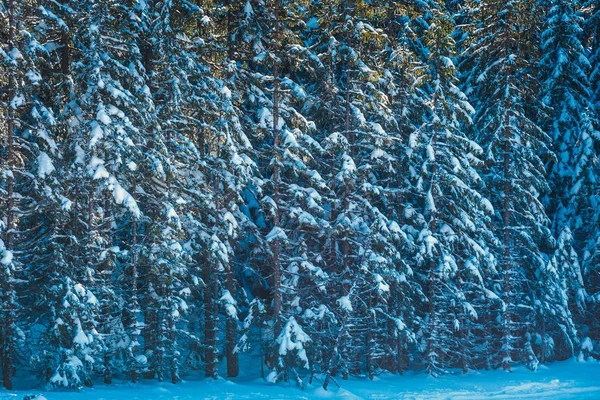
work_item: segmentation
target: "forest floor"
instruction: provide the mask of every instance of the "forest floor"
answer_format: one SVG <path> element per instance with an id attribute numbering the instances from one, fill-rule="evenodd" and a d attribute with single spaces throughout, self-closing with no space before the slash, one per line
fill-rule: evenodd
<path id="1" fill-rule="evenodd" d="M 542 366 L 534 372 L 521 367 L 515 368 L 512 373 L 500 371 L 471 371 L 466 374 L 446 375 L 436 379 L 420 373 L 409 373 L 402 376 L 388 374 L 377 376 L 373 380 L 352 378 L 346 381 L 340 381 L 341 389 L 332 384 L 326 392 L 318 382 L 302 391 L 293 385 L 267 383 L 260 379 L 251 380 L 243 378 L 232 381 L 224 379 L 214 380 L 188 380 L 176 385 L 165 383 L 141 383 L 137 384 L 117 383 L 108 386 L 100 384 L 80 392 L 44 392 L 37 390 L 0 391 L 0 400 L 21 400 L 29 394 L 38 394 L 37 400 L 198 400 L 203 399 L 218 400 L 265 399 L 274 400 L 343 399 L 347 400 L 362 399 L 382 400 L 387 399 L 463 399 L 467 400 L 488 399 L 600 399 L 600 362 L 581 362 L 571 360 Z"/>

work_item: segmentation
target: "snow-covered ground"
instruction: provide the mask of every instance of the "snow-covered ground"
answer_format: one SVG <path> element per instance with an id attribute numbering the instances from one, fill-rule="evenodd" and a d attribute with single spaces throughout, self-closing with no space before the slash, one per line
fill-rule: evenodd
<path id="1" fill-rule="evenodd" d="M 465 375 L 447 375 L 436 379 L 425 375 L 412 373 L 402 376 L 384 375 L 377 377 L 372 381 L 365 379 L 351 379 L 347 381 L 340 381 L 342 388 L 332 386 L 329 391 L 324 391 L 317 382 L 303 391 L 292 385 L 273 385 L 260 380 L 238 380 L 234 382 L 222 379 L 216 381 L 208 380 L 187 381 L 176 385 L 166 383 L 158 384 L 114 384 L 109 387 L 101 385 L 78 392 L 41 392 L 33 390 L 0 391 L 0 400 L 13 399 L 20 400 L 29 394 L 42 394 L 38 399 L 57 400 L 168 400 L 226 399 L 230 400 L 247 399 L 279 399 L 283 400 L 328 399 L 464 399 L 468 400 L 485 399 L 538 399 L 542 398 L 565 399 L 600 399 L 600 362 L 579 363 L 573 360 L 540 367 L 538 371 L 534 372 L 518 367 L 511 374 L 502 371 L 480 372 L 470 372 Z"/>

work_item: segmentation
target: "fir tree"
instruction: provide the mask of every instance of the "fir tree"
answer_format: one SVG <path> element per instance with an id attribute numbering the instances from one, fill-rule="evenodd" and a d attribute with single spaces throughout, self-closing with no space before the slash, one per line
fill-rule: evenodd
<path id="1" fill-rule="evenodd" d="M 481 147 L 463 134 L 461 126 L 471 124 L 471 116 L 474 112 L 465 95 L 456 86 L 456 69 L 452 60 L 455 45 L 451 35 L 454 22 L 437 10 L 424 39 L 429 52 L 429 65 L 431 77 L 430 121 L 419 128 L 417 150 L 423 154 L 418 160 L 423 164 L 415 166 L 422 172 L 416 183 L 416 190 L 423 195 L 423 215 L 427 225 L 423 227 L 419 237 L 421 247 L 420 260 L 426 270 L 429 299 L 428 326 L 423 328 L 427 335 L 426 356 L 427 371 L 434 375 L 444 371 L 445 366 L 460 366 L 465 372 L 471 363 L 470 355 L 463 351 L 467 323 L 479 317 L 462 288 L 469 288 L 469 298 L 484 290 L 483 272 L 494 268 L 487 246 L 496 240 L 490 228 L 490 215 L 494 212 L 491 203 L 478 192 L 481 180 L 478 170 L 482 163 L 478 157 L 482 152 Z"/>
<path id="2" fill-rule="evenodd" d="M 500 327 L 502 338 L 500 361 L 504 369 L 509 369 L 514 361 L 522 362 L 535 369 L 539 361 L 532 347 L 538 325 L 536 321 L 540 314 L 540 307 L 543 303 L 543 292 L 557 283 L 549 279 L 537 280 L 549 263 L 554 241 L 549 229 L 549 221 L 539 197 L 549 190 L 542 159 L 549 155 L 550 138 L 535 122 L 534 116 L 543 111 L 536 99 L 536 83 L 530 71 L 537 56 L 530 44 L 535 37 L 535 9 L 531 1 L 512 1 L 507 3 L 496 1 L 487 1 L 480 4 L 468 60 L 465 65 L 466 83 L 470 89 L 465 93 L 475 100 L 476 114 L 474 120 L 477 140 L 485 145 L 485 172 L 486 193 L 496 212 L 493 223 L 500 233 L 502 244 L 496 250 L 501 269 L 503 309 Z"/>
<path id="3" fill-rule="evenodd" d="M 549 179 L 552 185 L 552 195 L 548 202 L 548 211 L 553 217 L 553 230 L 559 239 L 558 260 L 559 269 L 555 273 L 563 275 L 560 279 L 571 283 L 570 287 L 563 285 L 564 293 L 550 293 L 548 300 L 560 302 L 561 315 L 564 319 L 562 324 L 567 344 L 571 349 L 559 357 L 572 357 L 574 344 L 570 341 L 576 337 L 569 304 L 584 306 L 581 296 L 585 297 L 578 260 L 569 259 L 575 254 L 569 247 L 576 245 L 575 238 L 589 251 L 595 236 L 589 229 L 589 222 L 596 219 L 595 201 L 597 166 L 595 143 L 600 137 L 595 128 L 596 120 L 588 76 L 590 66 L 584 47 L 580 41 L 582 20 L 577 15 L 573 3 L 564 1 L 554 1 L 549 4 L 546 27 L 541 37 L 543 57 L 541 63 L 545 80 L 542 89 L 544 103 L 551 108 L 550 122 L 545 128 L 553 136 L 553 147 L 556 157 L 548 168 L 551 172 Z M 541 349 L 542 361 L 546 356 L 546 351 Z"/>

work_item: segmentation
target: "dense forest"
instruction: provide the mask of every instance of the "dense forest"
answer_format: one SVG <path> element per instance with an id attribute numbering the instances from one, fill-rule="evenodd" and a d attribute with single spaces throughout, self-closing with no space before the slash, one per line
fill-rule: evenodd
<path id="1" fill-rule="evenodd" d="M 536 366 L 552 360 L 600 358 L 600 72 L 600 0 L 0 0 L 0 354 L 3 386 L 10 390 L 18 376 L 34 375 L 50 389 L 80 388 L 111 379 L 177 381 L 187 376 L 234 377 L 250 365 L 268 381 L 304 384 L 317 378 L 325 387 L 349 377 L 420 370 L 433 376 L 463 370 Z"/>

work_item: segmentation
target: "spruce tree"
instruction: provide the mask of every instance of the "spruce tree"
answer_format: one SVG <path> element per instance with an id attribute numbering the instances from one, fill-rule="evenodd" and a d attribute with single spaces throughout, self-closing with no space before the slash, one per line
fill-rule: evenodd
<path id="1" fill-rule="evenodd" d="M 424 39 L 429 53 L 429 72 L 431 76 L 430 112 L 429 121 L 418 129 L 418 145 L 414 150 L 422 154 L 416 161 L 422 164 L 415 166 L 422 172 L 415 186 L 422 195 L 423 219 L 427 222 L 419 235 L 420 251 L 420 263 L 425 269 L 429 306 L 427 317 L 425 356 L 427 371 L 435 376 L 447 368 L 459 366 L 465 371 L 472 363 L 470 355 L 464 350 L 468 324 L 479 316 L 469 301 L 478 291 L 482 293 L 486 284 L 483 279 L 484 273 L 494 267 L 487 246 L 496 239 L 490 228 L 490 215 L 494 212 L 491 203 L 479 193 L 482 179 L 478 170 L 481 166 L 481 147 L 462 133 L 462 126 L 471 124 L 471 117 L 474 112 L 465 95 L 457 87 L 456 68 L 452 60 L 455 44 L 451 36 L 454 22 L 440 11 L 434 11 L 434 16 Z M 465 291 L 469 287 L 468 299 Z"/>
<path id="2" fill-rule="evenodd" d="M 592 102 L 591 86 L 588 79 L 590 66 L 585 49 L 580 40 L 582 33 L 582 21 L 571 2 L 563 1 L 552 1 L 549 5 L 545 29 L 541 36 L 541 49 L 544 55 L 540 61 L 544 80 L 541 90 L 544 103 L 551 108 L 549 122 L 544 128 L 552 135 L 554 156 L 549 166 L 552 193 L 547 202 L 547 209 L 553 220 L 553 231 L 558 240 L 557 258 L 558 268 L 556 272 L 562 278 L 552 278 L 570 282 L 569 286 L 563 286 L 564 293 L 551 292 L 548 300 L 560 303 L 562 323 L 559 327 L 564 331 L 567 352 L 558 356 L 562 358 L 572 356 L 576 343 L 570 343 L 576 336 L 569 305 L 583 307 L 585 295 L 578 260 L 569 259 L 575 254 L 569 247 L 581 243 L 580 251 L 586 261 L 583 249 L 588 252 L 592 248 L 595 235 L 590 223 L 596 219 L 595 195 L 597 188 L 596 141 L 600 138 L 600 134 L 596 129 L 597 120 Z M 545 350 L 541 349 L 542 360 L 546 357 Z M 578 308 L 580 314 L 584 308 Z"/>
<path id="3" fill-rule="evenodd" d="M 16 360 L 22 346 L 23 332 L 28 328 L 24 323 L 31 315 L 17 313 L 29 300 L 27 285 L 28 281 L 29 231 L 35 228 L 28 223 L 28 219 L 39 205 L 40 198 L 53 196 L 52 189 L 43 184 L 44 178 L 54 173 L 57 154 L 57 145 L 50 131 L 55 122 L 53 113 L 40 95 L 48 87 L 41 76 L 42 60 L 48 55 L 34 29 L 34 24 L 39 21 L 35 2 L 22 4 L 11 1 L 0 3 L 0 17 L 3 27 L 0 34 L 4 39 L 0 48 L 0 68 L 2 72 L 0 106 L 3 121 L 1 128 L 0 198 L 3 204 L 0 228 L 0 238 L 2 282 L 0 340 L 0 356 L 3 374 L 3 386 L 12 389 L 12 378 L 17 367 Z"/>
<path id="4" fill-rule="evenodd" d="M 475 100 L 475 134 L 478 141 L 485 144 L 484 180 L 487 187 L 486 194 L 495 209 L 494 228 L 500 232 L 501 244 L 495 248 L 501 269 L 500 282 L 502 289 L 502 318 L 498 328 L 501 333 L 502 342 L 499 349 L 499 362 L 504 369 L 510 369 L 513 361 L 522 362 L 535 370 L 539 360 L 533 348 L 540 320 L 548 317 L 543 311 L 544 294 L 558 283 L 542 275 L 551 259 L 554 242 L 550 230 L 550 222 L 539 198 L 549 190 L 542 158 L 550 156 L 550 138 L 534 120 L 544 111 L 537 99 L 536 82 L 531 73 L 537 58 L 536 48 L 532 44 L 536 36 L 535 25 L 537 9 L 532 1 L 511 1 L 507 3 L 493 0 L 480 3 L 467 59 L 464 64 L 465 83 L 469 89 L 465 93 Z"/>

